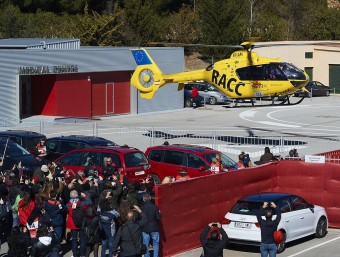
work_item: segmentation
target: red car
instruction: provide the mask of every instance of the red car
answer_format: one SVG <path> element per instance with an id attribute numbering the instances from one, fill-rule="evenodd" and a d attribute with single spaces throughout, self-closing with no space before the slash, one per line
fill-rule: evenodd
<path id="1" fill-rule="evenodd" d="M 63 165 L 64 168 L 73 170 L 75 172 L 82 170 L 84 171 L 85 168 L 88 164 L 88 160 L 91 159 L 93 160 L 96 168 L 100 174 L 106 163 L 106 159 L 110 157 L 112 161 L 116 166 L 118 171 L 120 171 L 125 174 L 130 182 L 137 182 L 141 180 L 145 180 L 149 172 L 150 166 L 148 161 L 143 152 L 137 149 L 128 147 L 112 146 L 100 146 L 96 147 L 84 148 L 80 149 L 71 151 L 63 155 L 54 161 L 55 163 L 59 163 Z"/>
<path id="2" fill-rule="evenodd" d="M 211 148 L 192 145 L 181 145 L 175 144 L 173 145 L 165 145 L 150 147 L 146 150 L 146 155 L 151 165 L 150 174 L 153 178 L 156 184 L 161 182 L 166 176 L 170 176 L 175 177 L 179 175 L 179 171 L 184 167 L 188 175 L 192 178 L 211 174 L 211 163 L 218 153 L 221 157 L 223 169 L 235 169 L 236 162 L 224 154 Z"/>

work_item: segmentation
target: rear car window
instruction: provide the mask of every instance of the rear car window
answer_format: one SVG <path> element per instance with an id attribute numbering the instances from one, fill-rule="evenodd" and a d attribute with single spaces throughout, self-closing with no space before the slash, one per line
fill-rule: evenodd
<path id="1" fill-rule="evenodd" d="M 147 165 L 148 163 L 147 159 L 143 153 L 139 152 L 131 152 L 133 153 L 129 153 L 125 154 L 124 158 L 125 162 L 125 166 L 127 167 L 131 167 Z"/>
<path id="2" fill-rule="evenodd" d="M 238 201 L 232 208 L 230 212 L 231 213 L 245 215 L 257 215 L 264 204 L 261 202 L 254 202 L 242 201 Z M 273 215 L 276 215 L 276 213 L 274 209 L 273 210 Z"/>
<path id="3" fill-rule="evenodd" d="M 57 150 L 58 145 L 58 141 L 55 141 L 51 140 L 53 141 L 48 141 L 46 142 L 47 150 L 50 151 L 56 152 Z"/>

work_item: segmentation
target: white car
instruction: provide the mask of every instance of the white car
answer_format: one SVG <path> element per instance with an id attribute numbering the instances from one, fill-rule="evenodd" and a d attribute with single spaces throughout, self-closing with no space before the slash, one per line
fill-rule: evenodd
<path id="1" fill-rule="evenodd" d="M 283 252 L 285 248 L 285 243 L 310 235 L 314 235 L 319 238 L 323 237 L 327 234 L 328 224 L 328 220 L 326 212 L 324 208 L 320 206 L 310 204 L 302 198 L 296 195 L 281 193 L 261 193 L 259 194 L 250 195 L 240 199 L 225 216 L 222 222 L 222 226 L 229 238 L 229 243 L 253 245 L 260 245 L 261 239 L 260 225 L 258 223 L 256 215 L 262 207 L 264 202 L 274 202 L 279 208 L 282 215 L 281 220 L 278 226 L 278 230 L 280 230 L 284 233 L 285 237 L 282 243 L 278 245 L 278 252 Z M 273 219 L 277 218 L 275 212 L 273 212 Z"/>

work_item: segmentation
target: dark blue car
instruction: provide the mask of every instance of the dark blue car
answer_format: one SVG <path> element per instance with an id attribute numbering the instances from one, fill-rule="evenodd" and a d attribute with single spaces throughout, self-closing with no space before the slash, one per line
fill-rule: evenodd
<path id="1" fill-rule="evenodd" d="M 23 170 L 24 175 L 32 176 L 33 172 L 36 168 L 40 167 L 44 164 L 43 160 L 35 156 L 19 145 L 9 140 L 0 139 L 0 158 L 3 162 L 2 169 L 3 171 L 12 169 L 14 165 L 18 165 L 19 162 L 21 162 Z"/>

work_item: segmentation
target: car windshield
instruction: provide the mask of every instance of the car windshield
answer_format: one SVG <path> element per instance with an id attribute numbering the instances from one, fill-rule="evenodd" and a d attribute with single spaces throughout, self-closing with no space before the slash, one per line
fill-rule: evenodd
<path id="1" fill-rule="evenodd" d="M 13 143 L 8 143 L 6 147 L 6 143 L 2 143 L 0 146 L 0 154 L 3 155 L 11 157 L 16 157 L 30 155 L 30 153 L 22 147 L 17 144 Z"/>
<path id="2" fill-rule="evenodd" d="M 236 162 L 224 154 L 220 152 L 215 152 L 202 156 L 209 162 L 207 163 L 212 163 L 213 159 L 215 158 L 217 154 L 221 156 L 221 159 L 223 168 L 231 168 L 235 167 L 236 163 Z"/>
<path id="3" fill-rule="evenodd" d="M 259 202 L 243 201 L 238 201 L 232 208 L 230 211 L 230 213 L 245 215 L 257 215 L 262 207 L 263 206 L 263 202 Z M 275 215 L 276 214 L 274 208 L 273 211 L 273 215 Z"/>

